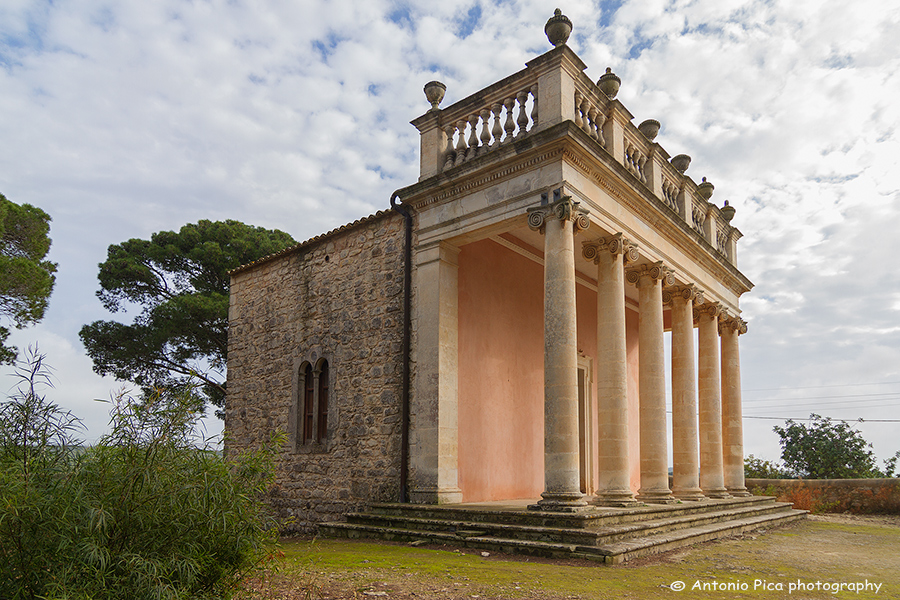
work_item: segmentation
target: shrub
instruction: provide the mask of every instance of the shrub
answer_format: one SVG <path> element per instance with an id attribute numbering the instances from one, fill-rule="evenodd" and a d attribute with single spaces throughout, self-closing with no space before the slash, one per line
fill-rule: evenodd
<path id="1" fill-rule="evenodd" d="M 755 457 L 751 454 L 744 458 L 744 468 L 745 478 L 754 479 L 782 479 L 789 478 L 790 474 L 779 465 L 770 461 Z"/>
<path id="2" fill-rule="evenodd" d="M 75 424 L 71 416 L 44 400 L 36 391 L 44 375 L 41 358 L 31 358 L 31 368 L 19 373 L 24 382 L 0 409 L 4 424 L 0 432 L 0 556 L 0 597 L 14 600 L 36 598 L 148 599 L 227 598 L 237 583 L 275 550 L 277 528 L 258 500 L 270 485 L 276 439 L 264 450 L 243 455 L 230 464 L 194 434 L 201 403 L 189 390 L 171 394 L 162 389 L 139 402 L 123 392 L 113 401 L 111 432 L 90 449 L 79 448 L 70 436 Z M 6 424 L 8 415 L 22 415 Z"/>

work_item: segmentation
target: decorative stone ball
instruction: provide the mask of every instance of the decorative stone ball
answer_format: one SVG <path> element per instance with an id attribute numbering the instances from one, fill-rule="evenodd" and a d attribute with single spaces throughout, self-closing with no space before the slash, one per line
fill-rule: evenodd
<path id="1" fill-rule="evenodd" d="M 600 77 L 597 84 L 601 91 L 611 99 L 615 98 L 619 90 L 621 82 L 621 79 L 612 72 L 610 67 L 607 67 L 605 74 Z"/>
<path id="2" fill-rule="evenodd" d="M 701 183 L 697 186 L 698 192 L 703 199 L 708 200 L 712 197 L 714 189 L 713 184 L 707 181 L 704 176 Z"/>
<path id="3" fill-rule="evenodd" d="M 654 119 L 647 119 L 641 123 L 638 127 L 639 130 L 648 140 L 653 141 L 658 134 L 661 126 L 660 122 Z"/>
<path id="4" fill-rule="evenodd" d="M 726 221 L 730 223 L 734 217 L 736 210 L 733 206 L 730 205 L 728 200 L 725 200 L 724 205 L 720 210 L 723 217 Z"/>
<path id="5" fill-rule="evenodd" d="M 431 105 L 431 110 L 439 110 L 438 106 L 443 99 L 446 89 L 446 85 L 438 81 L 431 81 L 424 86 L 424 92 L 428 101 Z"/>
<path id="6" fill-rule="evenodd" d="M 682 173 L 683 173 L 687 170 L 689 166 L 691 161 L 691 156 L 684 154 L 679 154 L 672 158 L 670 162 L 675 169 Z"/>
<path id="7" fill-rule="evenodd" d="M 561 10 L 557 8 L 554 13 L 554 16 L 549 19 L 546 24 L 544 30 L 551 44 L 558 46 L 565 44 L 573 28 L 572 23 L 569 18 L 562 14 Z"/>

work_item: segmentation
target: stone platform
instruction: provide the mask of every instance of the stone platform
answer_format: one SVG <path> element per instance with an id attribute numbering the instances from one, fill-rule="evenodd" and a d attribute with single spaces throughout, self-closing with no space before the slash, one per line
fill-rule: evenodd
<path id="1" fill-rule="evenodd" d="M 613 564 L 698 543 L 757 530 L 763 530 L 805 518 L 808 511 L 794 510 L 791 504 L 777 502 L 771 497 L 753 496 L 667 505 L 642 505 L 626 508 L 592 507 L 583 513 L 565 514 L 526 510 L 535 500 L 440 505 L 402 504 L 387 503 L 372 504 L 367 512 L 346 514 L 347 522 L 320 523 L 318 532 L 325 537 L 371 538 L 395 541 L 417 541 L 556 558 L 580 558 Z"/>

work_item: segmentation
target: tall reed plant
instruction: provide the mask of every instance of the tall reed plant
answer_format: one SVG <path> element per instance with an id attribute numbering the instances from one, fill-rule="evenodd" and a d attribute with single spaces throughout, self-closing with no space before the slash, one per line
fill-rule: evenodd
<path id="1" fill-rule="evenodd" d="M 226 463 L 220 452 L 196 435 L 203 403 L 188 389 L 159 391 L 136 399 L 123 392 L 113 400 L 110 432 L 91 448 L 82 448 L 72 436 L 78 425 L 74 417 L 45 400 L 38 388 L 48 380 L 43 357 L 35 353 L 19 373 L 21 384 L 0 409 L 0 527 L 0 598 L 20 599 L 45 598 L 142 599 L 225 598 L 276 549 L 278 526 L 261 501 L 272 482 L 274 449 L 284 441 L 275 435 L 267 447 Z"/>

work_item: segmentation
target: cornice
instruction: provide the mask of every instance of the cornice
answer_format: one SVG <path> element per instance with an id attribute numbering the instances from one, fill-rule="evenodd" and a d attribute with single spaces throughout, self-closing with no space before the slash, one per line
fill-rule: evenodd
<path id="1" fill-rule="evenodd" d="M 717 254 L 709 242 L 678 217 L 667 215 L 669 209 L 645 187 L 631 184 L 634 176 L 582 131 L 576 128 L 575 136 L 583 135 L 584 139 L 579 139 L 577 144 L 566 144 L 562 159 L 592 180 L 612 197 L 625 206 L 641 220 L 661 232 L 670 242 L 692 258 L 706 270 L 716 275 L 737 297 L 753 288 L 753 284 L 739 270 Z M 697 246 L 704 251 L 699 253 Z M 588 144 L 598 147 L 593 149 Z"/>
<path id="2" fill-rule="evenodd" d="M 575 126 L 570 120 L 545 129 L 531 132 L 521 138 L 489 151 L 482 155 L 398 191 L 401 202 L 417 210 L 450 200 L 458 196 L 484 188 L 510 178 L 539 164 L 559 158 L 562 154 L 568 131 Z"/>

